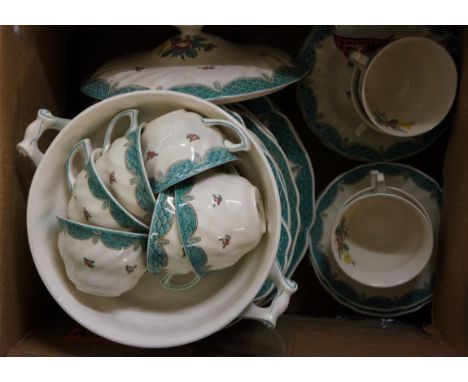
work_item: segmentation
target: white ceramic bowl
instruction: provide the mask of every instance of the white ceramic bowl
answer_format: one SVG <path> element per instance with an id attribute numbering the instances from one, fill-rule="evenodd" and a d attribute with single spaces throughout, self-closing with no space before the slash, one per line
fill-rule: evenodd
<path id="1" fill-rule="evenodd" d="M 117 298 L 96 297 L 80 293 L 68 279 L 57 249 L 58 226 L 56 216 L 66 214 L 69 195 L 63 170 L 66 156 L 75 143 L 88 136 L 94 146 L 99 147 L 103 139 L 106 128 L 113 116 L 125 109 L 138 108 L 140 121 L 148 121 L 176 109 L 192 110 L 210 118 L 225 119 L 237 124 L 233 117 L 215 105 L 192 96 L 173 92 L 155 91 L 141 91 L 109 98 L 86 109 L 67 124 L 54 140 L 43 157 L 31 140 L 18 144 L 22 151 L 26 152 L 39 164 L 30 188 L 27 211 L 27 225 L 30 248 L 37 269 L 48 290 L 64 310 L 80 324 L 101 336 L 120 343 L 142 347 L 167 347 L 189 343 L 207 336 L 223 328 L 238 316 L 251 317 L 260 312 L 251 303 L 269 275 L 278 280 L 278 271 L 274 261 L 278 246 L 281 223 L 279 195 L 272 171 L 259 145 L 252 141 L 251 151 L 238 153 L 242 160 L 238 167 L 239 172 L 258 188 L 263 198 L 268 225 L 268 229 L 257 247 L 232 267 L 212 273 L 189 290 L 179 291 L 168 290 L 160 286 L 150 274 L 145 274 L 134 289 Z M 271 324 L 286 309 L 293 287 L 281 294 L 276 301 L 278 309 L 271 318 L 272 310 L 268 310 Z M 28 128 L 24 136 L 33 138 L 40 124 L 36 120 Z M 48 123 L 46 127 L 59 129 L 64 124 L 59 120 L 60 126 Z M 230 131 L 222 131 L 228 139 L 235 140 Z"/>

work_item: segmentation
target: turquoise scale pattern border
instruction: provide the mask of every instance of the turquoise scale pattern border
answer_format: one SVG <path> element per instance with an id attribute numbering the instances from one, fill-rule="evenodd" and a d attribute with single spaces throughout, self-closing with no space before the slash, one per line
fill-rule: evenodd
<path id="1" fill-rule="evenodd" d="M 240 159 L 223 147 L 216 147 L 207 151 L 200 162 L 189 160 L 184 160 L 176 163 L 171 166 L 166 173 L 163 182 L 159 182 L 154 178 L 148 179 L 153 193 L 159 193 L 170 187 L 187 179 L 188 178 L 207 170 Z"/>
<path id="2" fill-rule="evenodd" d="M 280 269 L 284 269 L 286 261 L 287 253 L 290 247 L 291 242 L 287 233 L 287 226 L 286 228 L 282 222 L 281 227 L 280 239 L 279 241 L 278 250 L 276 256 L 276 260 L 280 266 Z M 264 298 L 269 294 L 276 288 L 273 282 L 269 279 L 267 279 L 262 286 L 255 298 L 256 302 Z M 272 294 L 275 295 L 276 293 Z"/>
<path id="3" fill-rule="evenodd" d="M 140 128 L 126 135 L 129 142 L 128 148 L 126 152 L 126 164 L 127 168 L 134 176 L 131 180 L 132 184 L 136 185 L 135 192 L 137 203 L 142 209 L 150 214 L 153 213 L 155 204 L 151 190 L 145 179 L 146 175 L 140 153 Z"/>
<path id="4" fill-rule="evenodd" d="M 118 203 L 111 197 L 98 177 L 92 162 L 91 159 L 86 166 L 86 170 L 88 177 L 88 186 L 93 196 L 103 201 L 103 209 L 109 208 L 109 212 L 114 219 L 121 227 L 130 229 L 134 232 L 141 233 L 147 233 L 148 229 L 126 213 Z"/>
<path id="5" fill-rule="evenodd" d="M 297 195 L 295 191 L 294 182 L 292 178 L 286 158 L 283 155 L 278 149 L 275 143 L 271 141 L 270 137 L 258 128 L 252 120 L 246 116 L 245 116 L 244 120 L 246 127 L 254 133 L 262 142 L 268 151 L 272 156 L 276 162 L 281 172 L 286 183 L 287 195 L 290 207 L 290 217 L 291 225 L 290 232 L 293 242 L 290 249 L 292 254 L 294 252 L 295 244 L 295 240 L 298 234 L 300 227 L 297 211 L 297 208 L 300 203 Z"/>
<path id="6" fill-rule="evenodd" d="M 409 140 L 398 142 L 389 147 L 385 150 L 380 151 L 368 145 L 355 142 L 350 144 L 341 137 L 334 126 L 327 123 L 322 122 L 317 109 L 317 99 L 315 94 L 303 81 L 298 84 L 297 92 L 300 108 L 310 130 L 321 140 L 324 145 L 346 157 L 356 160 L 372 162 L 377 161 L 392 161 L 408 157 L 417 153 L 425 149 L 435 141 L 451 126 L 452 118 L 452 112 L 435 128 L 427 133 Z M 334 28 L 329 26 L 319 26 L 312 29 L 299 55 L 299 63 L 302 67 L 312 71 L 316 62 L 315 45 L 329 37 L 333 34 Z M 453 55 L 456 51 L 456 37 L 448 34 L 445 46 Z M 428 27 L 431 32 L 435 34 L 442 35 L 447 34 L 447 28 Z"/>
<path id="7" fill-rule="evenodd" d="M 288 269 L 285 276 L 290 277 L 302 259 L 306 251 L 309 244 L 309 236 L 315 214 L 315 184 L 313 168 L 311 163 L 307 160 L 308 154 L 298 142 L 298 137 L 291 132 L 289 123 L 281 113 L 277 112 L 278 108 L 268 97 L 264 97 L 247 101 L 243 103 L 247 108 L 257 116 L 273 134 L 277 139 L 280 146 L 290 160 L 301 167 L 299 172 L 294 180 L 299 191 L 300 201 L 299 208 L 301 220 L 300 230 Z"/>
<path id="8" fill-rule="evenodd" d="M 271 78 L 263 77 L 239 78 L 235 79 L 221 87 L 216 83 L 211 87 L 200 84 L 188 84 L 171 87 L 163 90 L 171 90 L 196 96 L 203 99 L 211 100 L 258 92 L 290 84 L 299 80 L 303 77 L 306 71 L 302 68 L 289 66 L 282 66 L 272 73 Z M 81 91 L 88 96 L 101 100 L 117 95 L 138 91 L 147 90 L 158 90 L 142 86 L 136 85 L 130 85 L 120 88 L 112 85 L 106 80 L 92 78 L 81 86 Z"/>
<path id="9" fill-rule="evenodd" d="M 198 225 L 198 221 L 196 213 L 191 204 L 189 202 L 194 199 L 190 194 L 194 184 L 194 179 L 191 178 L 175 187 L 176 217 L 183 245 L 187 256 L 196 275 L 203 278 L 209 271 L 207 265 L 208 257 L 202 247 L 195 245 L 201 241 L 200 237 L 195 236 Z"/>
<path id="10" fill-rule="evenodd" d="M 168 197 L 172 196 L 170 192 L 161 192 L 158 197 L 152 220 L 148 242 L 147 259 L 147 267 L 149 272 L 153 274 L 159 274 L 163 268 L 167 267 L 168 261 L 168 256 L 165 247 L 170 242 L 165 237 L 172 228 L 174 223 L 175 211 L 171 213 L 172 208 L 167 204 Z"/>
<path id="11" fill-rule="evenodd" d="M 357 168 L 353 171 L 334 181 L 327 191 L 319 200 L 317 205 L 316 216 L 311 233 L 311 248 L 310 252 L 311 258 L 319 271 L 319 276 L 329 287 L 334 295 L 335 295 L 341 300 L 348 302 L 353 305 L 359 305 L 358 308 L 364 307 L 371 311 L 374 309 L 380 314 L 402 311 L 406 308 L 410 308 L 431 298 L 435 281 L 435 275 L 433 275 L 430 281 L 424 289 L 414 290 L 402 296 L 397 296 L 393 299 L 381 296 L 366 297 L 362 295 L 350 285 L 335 278 L 331 271 L 329 261 L 326 256 L 318 247 L 323 234 L 323 226 L 322 213 L 331 206 L 335 199 L 338 191 L 338 184 L 352 184 L 358 182 L 368 175 L 369 171 L 376 169 L 388 176 L 395 176 L 405 174 L 409 177 L 421 188 L 431 193 L 434 197 L 440 209 L 442 202 L 442 191 L 437 183 L 433 180 L 407 166 L 397 164 L 385 163 L 376 163 L 378 164 L 365 165 Z"/>
<path id="12" fill-rule="evenodd" d="M 146 251 L 148 235 L 138 234 L 133 234 L 122 231 L 114 231 L 101 228 L 96 228 L 78 223 L 69 221 L 63 218 L 57 217 L 61 231 L 65 231 L 69 235 L 74 238 L 80 240 L 87 240 L 91 239 L 95 244 L 100 240 L 103 244 L 103 245 L 110 249 L 117 250 L 125 249 L 132 247 L 135 251 L 141 248 Z"/>

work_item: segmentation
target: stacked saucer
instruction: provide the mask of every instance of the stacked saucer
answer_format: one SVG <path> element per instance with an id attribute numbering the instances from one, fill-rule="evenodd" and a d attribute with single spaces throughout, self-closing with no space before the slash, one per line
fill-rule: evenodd
<path id="1" fill-rule="evenodd" d="M 439 226 L 442 191 L 437 182 L 420 171 L 407 165 L 388 163 L 377 163 L 357 167 L 339 176 L 329 184 L 317 200 L 316 216 L 311 233 L 310 258 L 320 282 L 339 302 L 358 312 L 381 317 L 399 316 L 419 309 L 431 300 L 435 278 L 437 247 L 437 235 Z M 372 256 L 366 259 L 363 250 L 354 257 L 351 248 L 356 251 L 356 242 L 360 241 L 354 237 L 354 242 L 351 246 L 346 239 L 351 233 L 346 224 L 338 224 L 343 221 L 337 218 L 342 214 L 343 208 L 357 192 L 362 194 L 368 191 L 374 171 L 384 175 L 387 188 L 396 190 L 401 198 L 407 198 L 415 211 L 419 210 L 418 218 L 412 220 L 407 217 L 400 221 L 395 218 L 394 225 L 379 233 L 386 237 L 376 235 L 374 246 L 381 243 L 379 256 Z M 401 250 L 400 245 L 416 242 L 416 245 L 405 255 L 392 250 L 396 247 Z M 356 256 L 366 262 L 367 267 L 358 275 Z M 422 235 L 423 230 L 415 230 L 419 226 L 432 227 L 432 236 Z M 391 282 L 385 283 L 385 277 L 373 277 L 379 272 L 391 278 Z M 361 221 L 371 218 L 369 213 L 362 213 Z M 394 208 L 387 212 L 387 215 L 397 214 L 398 209 Z M 393 228 L 406 228 L 397 235 Z M 373 223 L 377 226 L 380 220 L 373 216 Z M 380 270 L 372 260 L 381 259 L 378 264 Z M 423 242 L 429 245 L 424 248 L 420 246 Z M 366 241 L 372 236 L 367 232 Z M 415 222 L 408 226 L 407 221 Z M 376 207 L 371 212 L 379 211 Z M 390 219 L 383 219 L 387 224 Z"/>

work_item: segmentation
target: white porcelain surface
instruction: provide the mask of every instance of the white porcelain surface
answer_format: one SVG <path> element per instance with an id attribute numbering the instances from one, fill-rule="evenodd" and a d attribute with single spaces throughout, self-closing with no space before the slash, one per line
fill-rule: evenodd
<path id="1" fill-rule="evenodd" d="M 170 291 L 160 286 L 150 274 L 145 274 L 135 288 L 118 298 L 105 298 L 79 293 L 68 278 L 58 253 L 57 244 L 58 227 L 55 214 L 65 214 L 69 196 L 63 171 L 66 155 L 74 144 L 81 139 L 89 136 L 93 145 L 98 146 L 102 143 L 105 132 L 110 120 L 120 111 L 130 108 L 138 108 L 141 120 L 147 121 L 177 109 L 190 109 L 210 118 L 227 119 L 236 124 L 235 119 L 215 105 L 197 98 L 179 93 L 158 91 L 144 91 L 113 97 L 89 107 L 77 116 L 59 133 L 46 152 L 34 176 L 29 194 L 27 214 L 28 236 L 32 255 L 37 269 L 48 290 L 63 309 L 80 324 L 99 335 L 117 342 L 140 347 L 163 347 L 174 346 L 194 341 L 220 330 L 241 314 L 255 297 L 269 274 L 277 251 L 281 221 L 278 191 L 269 165 L 259 146 L 253 141 L 251 151 L 238 154 L 242 159 L 237 170 L 258 188 L 263 198 L 268 223 L 267 230 L 257 247 L 233 266 L 210 274 L 191 289 L 183 291 Z"/>
<path id="2" fill-rule="evenodd" d="M 330 243 L 335 259 L 340 267 L 348 276 L 361 283 L 375 287 L 385 288 L 403 284 L 418 275 L 426 265 L 431 255 L 433 248 L 432 226 L 420 209 L 405 199 L 388 193 L 374 193 L 361 196 L 344 206 L 338 215 L 331 229 Z"/>
<path id="3" fill-rule="evenodd" d="M 451 56 L 441 45 L 428 38 L 418 37 L 406 37 L 390 43 L 377 52 L 375 56 L 370 58 L 356 51 L 351 54 L 351 59 L 361 66 L 363 79 L 359 90 L 364 108 L 368 117 L 379 130 L 384 133 L 397 136 L 413 136 L 423 134 L 438 125 L 448 113 L 453 103 L 457 87 L 457 73 L 455 65 Z"/>
<path id="4" fill-rule="evenodd" d="M 142 154 L 144 159 L 146 172 L 150 183 L 156 182 L 163 184 L 169 182 L 168 185 L 172 185 L 169 172 L 185 161 L 200 163 L 204 161 L 206 155 L 210 150 L 221 148 L 231 152 L 241 151 L 248 151 L 250 145 L 247 137 L 240 134 L 240 143 L 235 143 L 225 139 L 223 135 L 216 126 L 216 123 L 209 123 L 207 119 L 196 113 L 183 110 L 177 110 L 146 123 L 141 136 Z M 195 168 L 189 174 L 185 168 L 177 171 L 183 171 L 186 177 L 201 172 Z M 233 133 L 238 134 L 235 128 Z M 231 123 L 226 121 L 226 125 Z"/>
<path id="5" fill-rule="evenodd" d="M 146 235 L 122 232 L 87 226 L 89 230 L 96 231 L 92 236 L 85 238 L 77 238 L 68 233 L 67 229 L 63 228 L 58 235 L 58 250 L 65 266 L 67 276 L 75 285 L 78 290 L 92 295 L 108 297 L 117 297 L 135 287 L 141 277 L 146 271 L 145 252 L 141 245 L 134 245 L 141 240 L 146 241 Z M 113 235 L 115 243 L 119 242 L 119 237 L 135 241 L 130 245 L 122 245 L 114 244 L 114 248 L 105 245 L 100 237 L 108 234 Z M 62 218 L 58 219 L 71 225 L 77 230 L 82 229 L 85 225 Z"/>
<path id="6" fill-rule="evenodd" d="M 267 229 L 267 224 L 262 197 L 258 189 L 247 180 L 241 176 L 226 173 L 216 170 L 209 170 L 195 177 L 193 187 L 189 193 L 190 204 L 195 212 L 197 220 L 196 237 L 201 239 L 196 245 L 203 248 L 207 256 L 206 268 L 210 270 L 217 270 L 232 266 L 236 263 L 245 255 L 257 246 Z"/>
<path id="7" fill-rule="evenodd" d="M 135 182 L 135 174 L 131 172 L 127 164 L 127 159 L 126 155 L 129 144 L 129 141 L 126 135 L 141 128 L 138 125 L 138 110 L 130 110 L 116 114 L 109 125 L 104 142 L 102 151 L 100 156 L 96 158 L 95 165 L 100 178 L 109 191 L 111 191 L 116 198 L 128 211 L 145 224 L 149 225 L 151 218 L 151 213 L 140 206 L 137 200 L 137 182 Z M 114 126 L 116 131 L 120 128 L 121 136 L 113 140 L 114 136 Z M 121 122 L 127 122 L 130 119 L 129 127 L 122 131 L 122 126 Z M 150 191 L 147 196 L 152 199 L 154 206 L 154 197 Z M 147 179 L 137 179 L 148 183 Z M 149 190 L 149 182 L 147 185 Z"/>
<path id="8" fill-rule="evenodd" d="M 301 78 L 304 72 L 295 67 L 289 54 L 274 48 L 262 46 L 241 46 L 216 36 L 201 31 L 201 27 L 181 26 L 180 35 L 173 37 L 152 51 L 115 59 L 103 65 L 82 88 L 83 92 L 95 98 L 103 99 L 114 95 L 137 90 L 174 90 L 194 95 L 220 103 L 230 103 L 261 96 L 274 92 Z"/>
<path id="9" fill-rule="evenodd" d="M 396 137 L 370 129 L 361 134 L 354 134 L 362 123 L 362 119 L 356 111 L 351 100 L 352 93 L 351 80 L 354 67 L 349 58 L 350 51 L 358 49 L 365 54 L 370 54 L 394 39 L 409 36 L 421 36 L 430 38 L 452 49 L 457 42 L 456 37 L 445 28 L 418 26 L 345 26 L 341 25 L 332 27 L 326 26 L 313 27 L 299 55 L 299 59 L 309 66 L 310 70 L 304 80 L 299 83 L 298 94 L 299 103 L 308 126 L 326 146 L 351 159 L 363 161 L 385 161 L 396 160 L 413 155 L 428 147 L 450 126 L 450 121 L 445 120 L 434 129 L 423 135 L 412 137 Z"/>
<path id="10" fill-rule="evenodd" d="M 330 183 L 317 200 L 317 212 L 311 233 L 311 261 L 321 284 L 341 303 L 360 313 L 382 317 L 390 317 L 399 316 L 419 309 L 432 300 L 437 260 L 437 238 L 440 221 L 440 208 L 442 200 L 442 191 L 437 183 L 425 174 L 414 168 L 406 165 L 380 162 L 380 163 L 358 166 L 340 175 Z M 379 288 L 368 286 L 354 280 L 343 271 L 336 261 L 332 251 L 330 239 L 331 228 L 344 203 L 353 195 L 360 191 L 369 187 L 371 170 L 377 170 L 385 174 L 386 185 L 401 189 L 410 194 L 423 206 L 430 218 L 433 229 L 434 239 L 434 249 L 429 261 L 422 271 L 413 279 L 403 284 L 387 288 Z"/>
<path id="11" fill-rule="evenodd" d="M 89 177 L 93 176 L 96 182 L 100 182 L 94 164 L 94 159 L 100 155 L 101 148 L 93 150 L 89 141 L 86 139 L 77 143 L 72 151 L 67 162 L 66 172 L 71 193 L 67 209 L 68 216 L 71 220 L 100 227 L 123 231 L 144 232 L 148 232 L 148 227 L 144 225 L 127 212 L 115 199 L 101 182 L 97 187 L 100 187 L 98 194 L 105 194 L 104 198 L 95 196 L 92 191 L 89 182 Z M 124 228 L 112 214 L 111 208 L 119 209 L 116 211 L 127 224 Z M 84 159 L 82 156 L 80 163 L 76 163 L 75 157 L 80 154 L 84 154 Z M 110 206 L 109 200 L 115 205 Z"/>
<path id="12" fill-rule="evenodd" d="M 167 265 L 161 270 L 171 274 L 177 275 L 191 273 L 192 269 L 190 264 L 184 252 L 183 245 L 181 241 L 179 229 L 175 219 L 175 204 L 173 192 L 159 194 L 156 202 L 155 213 L 152 217 L 151 228 L 148 238 L 148 249 L 152 241 L 160 242 L 163 247 L 164 251 L 167 256 Z M 163 195 L 165 198 L 164 205 L 160 208 L 164 208 L 164 212 L 171 215 L 171 221 L 167 231 L 162 235 L 155 231 L 156 225 L 154 224 L 156 219 L 160 219 L 156 212 L 162 201 Z"/>

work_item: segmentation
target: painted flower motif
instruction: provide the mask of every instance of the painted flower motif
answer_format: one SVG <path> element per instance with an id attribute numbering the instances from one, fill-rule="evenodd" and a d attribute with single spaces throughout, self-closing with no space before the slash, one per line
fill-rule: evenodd
<path id="1" fill-rule="evenodd" d="M 386 116 L 386 114 L 378 109 L 376 109 L 373 113 L 373 115 L 378 123 L 390 128 L 401 131 L 410 130 L 414 124 L 414 122 L 400 122 L 398 119 L 394 118 L 390 118 Z"/>
<path id="2" fill-rule="evenodd" d="M 335 230 L 337 249 L 340 259 L 346 264 L 351 264 L 355 267 L 355 263 L 352 258 L 349 252 L 349 246 L 344 242 L 348 236 L 348 229 L 345 222 L 345 218 L 342 218 L 340 222 L 337 226 Z"/>
<path id="3" fill-rule="evenodd" d="M 83 207 L 83 214 L 86 220 L 89 221 L 90 218 L 92 217 L 88 210 L 87 211 L 86 207 Z"/>
<path id="4" fill-rule="evenodd" d="M 219 205 L 222 201 L 222 196 L 220 195 L 212 194 L 212 200 L 211 207 L 215 207 Z"/>
<path id="5" fill-rule="evenodd" d="M 126 270 L 127 274 L 131 274 L 137 267 L 137 265 L 131 265 L 133 266 L 127 265 L 126 266 Z"/>
<path id="6" fill-rule="evenodd" d="M 112 184 L 116 182 L 115 171 L 112 171 L 109 175 L 109 183 Z"/>
<path id="7" fill-rule="evenodd" d="M 231 240 L 231 236 L 227 234 L 225 234 L 224 237 L 219 237 L 219 240 L 222 244 L 222 248 L 224 249 L 229 245 Z"/>
<path id="8" fill-rule="evenodd" d="M 194 58 L 198 56 L 198 52 L 201 51 L 207 52 L 212 50 L 217 46 L 207 41 L 209 40 L 199 35 L 187 35 L 185 36 L 180 36 L 172 38 L 161 46 L 158 51 L 162 57 L 180 57 L 181 59 L 190 58 Z"/>
<path id="9" fill-rule="evenodd" d="M 154 151 L 151 150 L 147 152 L 146 157 L 146 163 L 149 159 L 150 160 L 158 156 L 158 155 L 159 154 Z"/>
<path id="10" fill-rule="evenodd" d="M 193 133 L 190 133 L 186 135 L 186 139 L 190 142 L 197 141 L 195 140 L 200 140 L 200 138 L 197 134 Z"/>
<path id="11" fill-rule="evenodd" d="M 83 257 L 83 261 L 85 265 L 89 268 L 93 268 L 95 267 L 94 263 L 96 262 L 85 257 Z"/>

